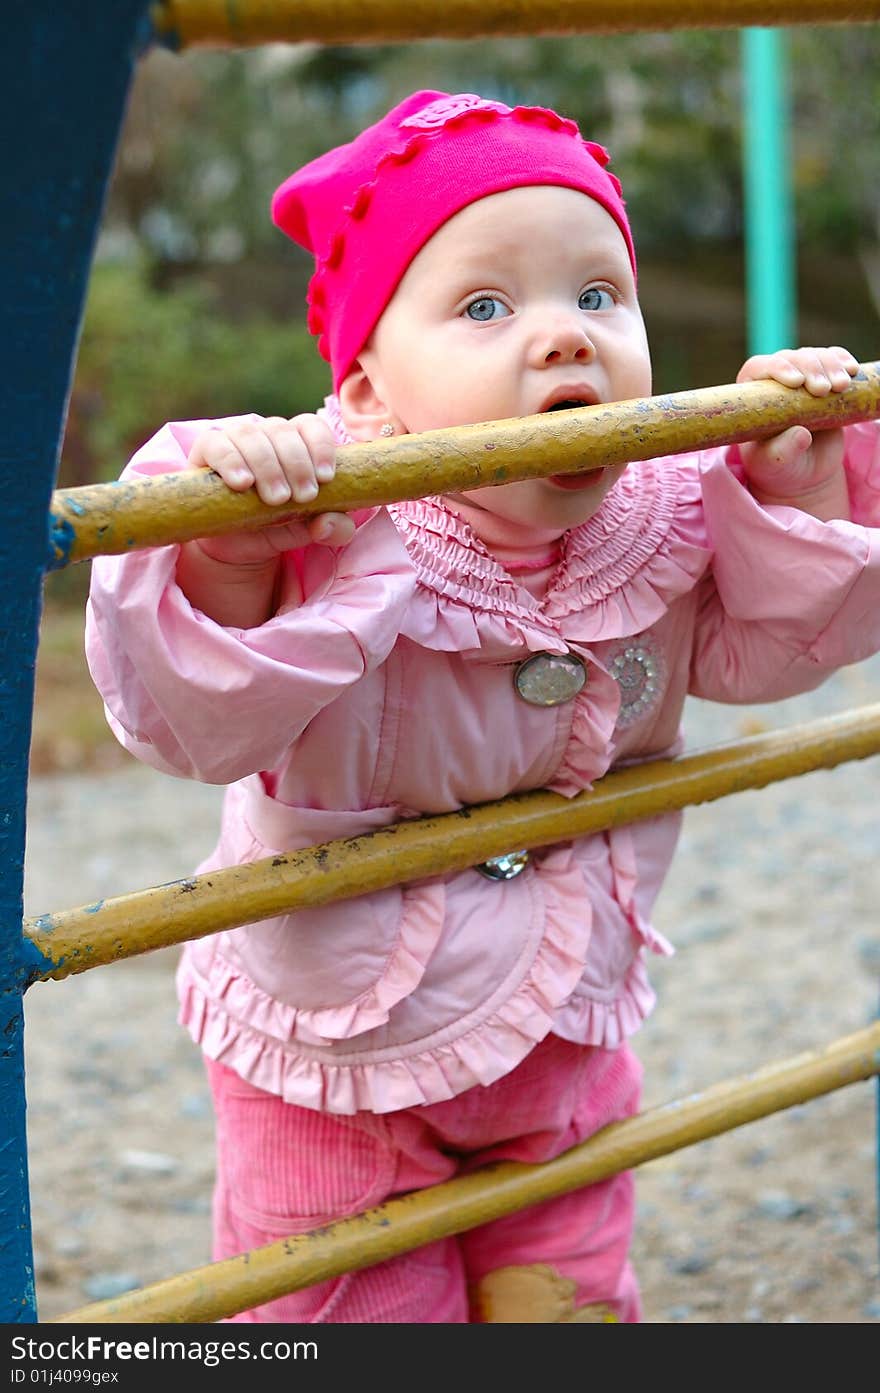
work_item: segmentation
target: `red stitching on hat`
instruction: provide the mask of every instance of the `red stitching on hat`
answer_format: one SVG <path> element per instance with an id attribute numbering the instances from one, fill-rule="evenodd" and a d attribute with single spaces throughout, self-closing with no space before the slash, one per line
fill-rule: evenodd
<path id="1" fill-rule="evenodd" d="M 578 138 L 582 139 L 578 126 L 573 120 L 561 116 L 556 112 L 548 108 L 517 106 L 511 113 L 513 119 L 528 124 L 545 124 L 548 128 L 557 130 Z"/>
<path id="2" fill-rule="evenodd" d="M 343 259 L 344 249 L 344 235 L 341 231 L 337 231 L 333 236 L 327 256 L 323 264 L 329 269 L 337 269 Z"/>
<path id="3" fill-rule="evenodd" d="M 394 162 L 398 165 L 402 165 L 412 160 L 418 153 L 423 141 L 414 139 L 401 151 L 396 153 L 394 157 Z"/>
<path id="4" fill-rule="evenodd" d="M 372 196 L 373 183 L 361 185 L 358 189 L 352 203 L 346 211 L 352 220 L 361 220 L 366 213 Z"/>
<path id="5" fill-rule="evenodd" d="M 608 150 L 602 145 L 592 141 L 583 141 L 584 146 L 588 152 L 603 169 L 607 166 L 610 160 L 610 156 Z"/>

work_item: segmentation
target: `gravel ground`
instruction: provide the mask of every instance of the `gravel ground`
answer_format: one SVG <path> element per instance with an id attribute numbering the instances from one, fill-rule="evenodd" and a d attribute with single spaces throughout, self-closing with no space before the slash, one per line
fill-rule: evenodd
<path id="1" fill-rule="evenodd" d="M 659 1008 L 635 1042 L 647 1066 L 645 1106 L 662 1103 L 858 1030 L 877 1014 L 880 930 L 877 914 L 880 762 L 874 758 L 688 811 L 678 860 L 661 897 L 656 923 L 679 947 L 675 958 L 654 963 Z M 199 1056 L 175 1022 L 174 948 L 58 983 L 38 984 L 25 999 L 30 1158 L 38 1301 L 42 1320 L 208 1261 L 213 1126 Z M 874 1323 L 880 1321 L 873 1084 L 864 1082 L 649 1164 L 638 1171 L 639 1219 L 635 1249 L 649 1323 Z M 134 764 L 117 772 L 32 779 L 24 909 L 30 915 L 185 876 L 213 844 L 220 794 L 216 789 L 172 781 Z M 685 720 L 691 748 L 880 700 L 880 658 L 836 675 L 819 693 L 771 707 L 733 709 L 692 702 Z"/>

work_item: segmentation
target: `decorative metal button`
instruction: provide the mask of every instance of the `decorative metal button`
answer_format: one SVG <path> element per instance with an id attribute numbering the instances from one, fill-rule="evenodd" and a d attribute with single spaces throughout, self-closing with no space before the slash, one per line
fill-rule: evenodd
<path id="1" fill-rule="evenodd" d="M 519 875 L 528 865 L 530 858 L 529 850 L 519 850 L 495 857 L 477 865 L 473 868 L 488 879 L 499 881 L 504 881 L 512 879 Z"/>
<path id="2" fill-rule="evenodd" d="M 618 684 L 621 697 L 621 705 L 617 723 L 619 727 L 631 725 L 653 704 L 659 695 L 662 679 L 662 660 L 645 644 L 631 644 L 622 649 L 608 663 L 608 671 Z"/>
<path id="3" fill-rule="evenodd" d="M 585 685 L 587 678 L 585 663 L 574 653 L 551 653 L 542 651 L 534 654 L 520 662 L 515 669 L 513 681 L 518 695 L 529 704 L 550 707 L 565 703 L 573 699 Z"/>

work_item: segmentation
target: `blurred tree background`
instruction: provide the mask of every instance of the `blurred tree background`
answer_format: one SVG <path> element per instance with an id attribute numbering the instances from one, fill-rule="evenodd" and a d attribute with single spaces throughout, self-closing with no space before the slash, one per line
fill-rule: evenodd
<path id="1" fill-rule="evenodd" d="M 302 45 L 229 51 L 153 52 L 141 63 L 121 143 L 89 296 L 59 480 L 62 487 L 116 476 L 132 450 L 165 420 L 253 411 L 288 415 L 317 406 L 329 385 L 328 372 L 305 328 L 304 295 L 310 270 L 307 258 L 272 226 L 267 211 L 273 189 L 291 170 L 359 129 L 416 87 L 477 92 L 507 101 L 550 105 L 576 118 L 585 134 L 606 144 L 624 188 L 640 254 L 640 286 L 655 364 L 655 391 L 731 381 L 746 353 L 743 297 L 740 44 L 737 31 L 694 32 L 336 48 Z M 880 356 L 880 25 L 788 29 L 792 121 L 792 171 L 797 221 L 801 342 L 844 342 L 862 359 Z"/>

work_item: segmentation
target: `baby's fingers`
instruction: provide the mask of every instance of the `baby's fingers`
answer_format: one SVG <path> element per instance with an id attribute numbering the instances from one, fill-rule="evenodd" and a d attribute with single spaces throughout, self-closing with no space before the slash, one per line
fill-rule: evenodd
<path id="1" fill-rule="evenodd" d="M 208 468 L 217 473 L 229 487 L 235 490 L 245 490 L 254 484 L 254 476 L 241 450 L 235 440 L 225 431 L 210 429 L 198 435 L 189 452 L 187 463 L 189 468 Z"/>
<path id="2" fill-rule="evenodd" d="M 231 489 L 244 490 L 254 486 L 261 501 L 273 507 L 289 502 L 309 503 L 317 496 L 320 484 L 329 481 L 335 473 L 336 444 L 328 427 L 316 416 L 303 415 L 292 420 L 275 417 L 240 422 L 222 429 L 210 429 L 199 436 L 191 449 L 188 462 L 191 467 L 206 467 L 215 471 Z"/>
<path id="3" fill-rule="evenodd" d="M 328 427 L 317 416 L 304 414 L 289 420 L 282 418 L 269 418 L 264 424 L 265 434 L 274 452 L 279 467 L 266 477 L 267 491 L 261 489 L 261 478 L 257 478 L 257 489 L 266 502 L 281 503 L 290 498 L 299 503 L 308 503 L 317 496 L 320 484 L 330 481 L 335 473 L 336 443 Z"/>
<path id="4" fill-rule="evenodd" d="M 843 391 L 849 385 L 852 375 L 858 370 L 858 364 L 854 357 L 842 348 L 837 346 L 825 348 L 803 348 L 786 355 L 789 368 L 802 375 L 803 386 L 813 395 L 824 396 L 830 393 Z"/>
<path id="5" fill-rule="evenodd" d="M 345 513 L 325 513 L 308 520 L 307 527 L 310 538 L 314 542 L 329 546 L 338 547 L 346 545 L 354 535 L 355 527 L 353 519 Z"/>
<path id="6" fill-rule="evenodd" d="M 236 428 L 233 440 L 238 445 L 252 476 L 258 496 L 266 504 L 277 506 L 289 501 L 308 502 L 317 495 L 317 486 L 308 452 L 298 433 L 285 418 L 265 418 L 259 423 L 245 422 Z"/>
<path id="7" fill-rule="evenodd" d="M 832 383 L 833 390 L 837 391 L 845 389 L 859 370 L 859 363 L 855 356 L 840 345 L 818 350 L 822 358 L 824 368 Z"/>
<path id="8" fill-rule="evenodd" d="M 272 420 L 240 421 L 223 429 L 208 430 L 198 438 L 190 452 L 188 463 L 192 466 L 202 464 L 214 470 L 231 489 L 239 491 L 254 487 L 264 503 L 275 505 L 286 502 L 292 494 L 270 433 Z"/>
<path id="9" fill-rule="evenodd" d="M 746 361 L 737 377 L 738 382 L 764 379 L 774 380 L 788 387 L 805 387 L 812 395 L 821 396 L 845 390 L 858 369 L 858 363 L 851 353 L 839 346 L 817 348 L 811 347 L 780 351 L 771 355 L 758 355 Z"/>
<path id="10" fill-rule="evenodd" d="M 317 483 L 328 483 L 333 479 L 336 469 L 336 441 L 330 429 L 320 418 L 313 414 L 301 414 L 291 419 L 289 424 L 299 435 L 307 451 Z"/>
<path id="11" fill-rule="evenodd" d="M 750 484 L 764 490 L 783 492 L 792 491 L 801 485 L 807 459 L 807 453 L 812 443 L 812 434 L 804 426 L 793 426 L 773 437 L 741 446 L 741 455 Z"/>

